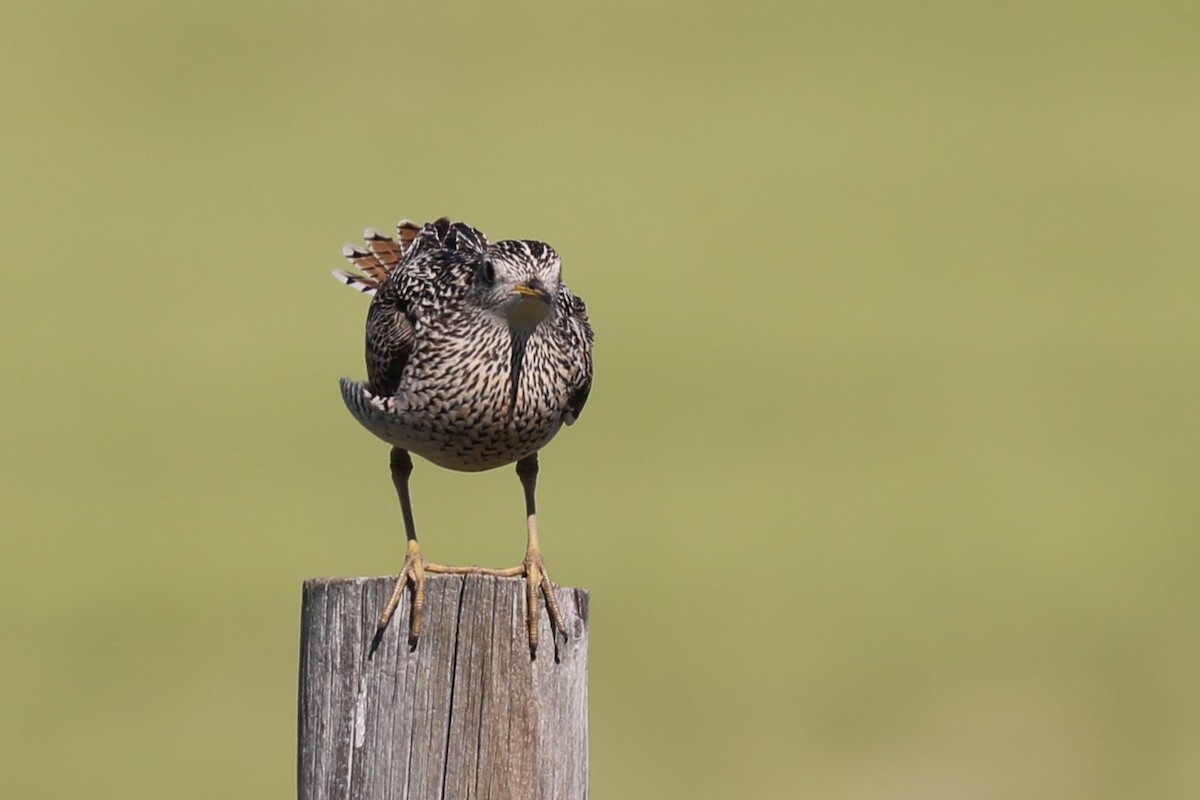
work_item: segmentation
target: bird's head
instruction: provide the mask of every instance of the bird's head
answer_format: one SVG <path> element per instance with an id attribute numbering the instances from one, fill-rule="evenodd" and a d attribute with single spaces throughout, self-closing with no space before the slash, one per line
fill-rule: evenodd
<path id="1" fill-rule="evenodd" d="M 551 315 L 561 283 L 561 264 L 558 254 L 543 242 L 507 240 L 492 244 L 478 262 L 474 279 L 474 295 L 482 308 L 490 312 L 514 328 L 532 329 Z"/>

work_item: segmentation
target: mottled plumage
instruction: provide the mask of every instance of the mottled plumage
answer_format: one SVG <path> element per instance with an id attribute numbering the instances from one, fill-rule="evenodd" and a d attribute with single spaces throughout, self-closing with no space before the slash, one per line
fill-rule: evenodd
<path id="1" fill-rule="evenodd" d="M 396 240 L 368 228 L 365 249 L 347 245 L 342 252 L 362 273 L 335 270 L 337 280 L 373 296 L 366 323 L 367 382 L 343 379 L 340 385 L 347 407 L 363 426 L 398 450 L 415 453 L 440 466 L 459 471 L 480 471 L 519 461 L 530 514 L 530 553 L 536 554 L 532 490 L 537 468 L 536 455 L 565 424 L 573 423 L 586 403 L 592 380 L 592 334 L 584 303 L 562 283 L 559 255 L 543 241 L 509 240 L 490 243 L 481 231 L 444 218 L 419 228 L 405 219 L 398 226 Z M 407 472 L 400 480 L 395 453 L 392 472 L 407 515 Z M 407 518 L 411 554 L 416 537 Z"/>
<path id="2" fill-rule="evenodd" d="M 511 463 L 544 447 L 564 423 L 571 424 L 580 413 L 590 388 L 592 334 L 583 303 L 559 280 L 560 264 L 556 251 L 540 241 L 505 241 L 489 244 L 482 232 L 444 219 L 425 227 L 405 252 L 395 241 L 368 230 L 371 258 L 357 250 L 351 258 L 376 282 L 384 269 L 387 275 L 377 286 L 366 322 L 367 382 L 342 379 L 342 390 L 349 410 L 369 430 L 384 440 L 451 470 L 482 471 Z M 548 317 L 533 325 L 522 319 L 511 320 L 485 301 L 504 270 L 517 282 L 539 283 L 548 298 L 517 296 L 510 317 L 520 317 L 521 306 L 550 304 Z"/>

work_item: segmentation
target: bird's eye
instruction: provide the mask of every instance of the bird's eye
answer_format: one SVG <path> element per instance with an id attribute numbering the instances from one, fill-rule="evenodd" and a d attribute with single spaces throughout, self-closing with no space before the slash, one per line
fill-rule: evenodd
<path id="1" fill-rule="evenodd" d="M 495 270 L 494 265 L 491 259 L 484 259 L 481 264 L 479 272 L 482 280 L 486 285 L 490 285 L 494 284 L 495 278 Z"/>

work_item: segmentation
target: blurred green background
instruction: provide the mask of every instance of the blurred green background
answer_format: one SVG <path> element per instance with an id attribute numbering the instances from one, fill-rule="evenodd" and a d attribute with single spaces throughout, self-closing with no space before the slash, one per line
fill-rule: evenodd
<path id="1" fill-rule="evenodd" d="M 544 552 L 556 580 L 593 591 L 591 684 L 592 788 L 595 798 L 1192 798 L 1200 796 L 1200 491 L 1200 319 L 1200 13 L 1194 3 L 497 3 L 489 4 L 147 3 L 12 4 L 0 24 L 3 396 L 0 767 L 6 798 L 261 798 L 293 795 L 299 586 L 306 577 L 392 573 L 400 564 L 402 535 L 384 447 L 344 412 L 336 379 L 361 375 L 365 301 L 327 276 L 364 227 L 453 215 L 499 238 L 544 238 L 562 253 L 568 283 L 587 300 L 598 338 L 596 386 L 584 418 L 543 452 L 540 494 Z M 416 514 L 429 557 L 446 562 L 513 564 L 525 547 L 520 492 L 511 469 L 470 476 L 417 464 Z"/>

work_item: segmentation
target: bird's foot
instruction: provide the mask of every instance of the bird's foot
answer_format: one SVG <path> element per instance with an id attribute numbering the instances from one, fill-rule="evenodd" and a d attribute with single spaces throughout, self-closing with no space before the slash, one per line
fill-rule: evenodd
<path id="1" fill-rule="evenodd" d="M 540 550 L 536 547 L 530 547 L 527 552 L 521 569 L 526 579 L 526 604 L 529 648 L 532 654 L 536 654 L 539 640 L 539 595 L 544 596 L 555 636 L 567 636 L 566 624 L 556 596 L 555 586 L 547 572 Z"/>
<path id="2" fill-rule="evenodd" d="M 531 652 L 535 654 L 539 643 L 539 610 L 543 596 L 556 635 L 566 635 L 566 623 L 555 592 L 555 586 L 547 572 L 540 550 L 535 547 L 529 548 L 521 566 L 503 569 L 495 569 L 476 566 L 466 567 L 442 565 L 425 561 L 419 541 L 409 540 L 407 547 L 407 554 L 388 602 L 380 616 L 377 626 L 377 635 L 386 628 L 400 603 L 405 589 L 411 584 L 413 592 L 409 638 L 414 644 L 421 633 L 425 600 L 426 573 L 467 575 L 480 574 L 498 577 L 511 577 L 524 576 L 526 584 L 526 602 L 528 641 Z"/>
<path id="3" fill-rule="evenodd" d="M 422 625 L 425 600 L 425 575 L 427 568 L 419 542 L 413 539 L 408 541 L 406 557 L 398 576 L 392 593 L 377 623 L 377 636 L 385 629 L 401 601 L 405 589 L 411 582 L 413 593 L 409 638 L 415 643 L 420 634 Z"/>
<path id="4" fill-rule="evenodd" d="M 558 602 L 554 584 L 547 572 L 540 550 L 535 546 L 528 548 L 523 565 L 502 569 L 495 569 L 478 567 L 466 568 L 451 568 L 439 567 L 436 571 L 489 575 L 499 577 L 511 577 L 524 576 L 526 583 L 526 604 L 528 641 L 531 653 L 536 655 L 539 639 L 539 620 L 540 598 L 544 597 L 555 635 L 567 636 L 565 619 Z M 435 571 L 434 565 L 428 565 L 429 571 Z"/>

